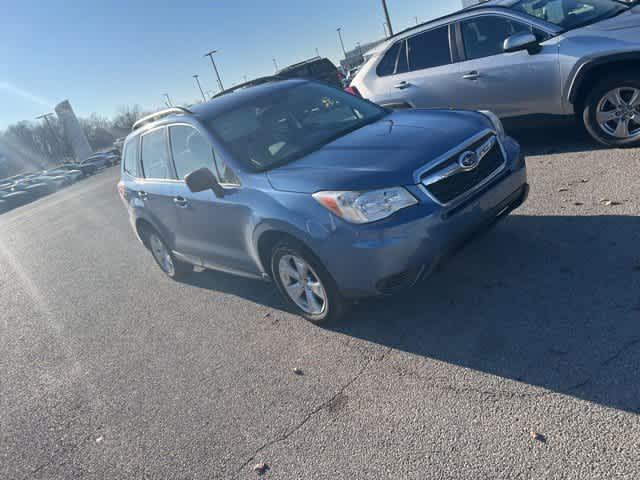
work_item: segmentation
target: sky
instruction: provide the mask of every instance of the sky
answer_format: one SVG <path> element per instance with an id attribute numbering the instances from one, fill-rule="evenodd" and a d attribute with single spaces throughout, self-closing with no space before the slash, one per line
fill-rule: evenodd
<path id="1" fill-rule="evenodd" d="M 359 42 L 364 43 L 382 38 L 384 17 L 380 0 L 181 0 L 97 0 L 0 0 L 0 9 L 3 13 L 0 31 L 0 131 L 13 123 L 50 112 L 59 101 L 69 99 L 78 116 L 85 117 L 93 113 L 109 117 L 113 116 L 121 106 L 137 104 L 148 110 L 163 107 L 163 93 L 168 93 L 175 104 L 191 103 L 202 97 L 191 75 L 199 73 L 203 89 L 215 94 L 217 87 L 210 61 L 202 55 L 212 49 L 220 50 L 215 59 L 225 87 L 242 82 L 245 74 L 249 79 L 274 73 L 273 57 L 281 67 L 316 55 L 316 49 L 337 64 L 342 55 L 336 29 L 341 26 L 345 47 L 349 50 Z M 393 28 L 397 31 L 415 24 L 417 16 L 420 22 L 460 9 L 461 0 L 387 0 Z"/>

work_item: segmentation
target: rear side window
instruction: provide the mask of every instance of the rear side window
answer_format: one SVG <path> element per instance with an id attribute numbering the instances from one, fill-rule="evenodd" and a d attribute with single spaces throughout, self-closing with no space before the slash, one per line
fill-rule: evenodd
<path id="1" fill-rule="evenodd" d="M 135 137 L 126 142 L 124 147 L 123 164 L 123 170 L 130 175 L 134 177 L 139 177 L 138 158 L 138 148 L 139 138 Z"/>
<path id="2" fill-rule="evenodd" d="M 394 74 L 399 51 L 403 42 L 398 42 L 391 47 L 384 55 L 382 59 L 379 63 L 376 69 L 377 76 L 386 76 Z"/>
<path id="3" fill-rule="evenodd" d="M 408 48 L 409 70 L 418 70 L 436 67 L 452 63 L 449 40 L 449 30 L 448 26 L 443 26 L 411 37 L 407 40 Z"/>
<path id="4" fill-rule="evenodd" d="M 169 127 L 169 133 L 173 158 L 178 178 L 183 179 L 187 174 L 204 167 L 210 169 L 213 173 L 215 170 L 212 148 L 207 139 L 202 136 L 197 130 L 192 127 L 185 125 L 178 125 Z"/>
<path id="5" fill-rule="evenodd" d="M 166 130 L 162 128 L 146 134 L 141 138 L 141 158 L 143 171 L 146 178 L 157 179 L 174 179 L 170 164 L 169 155 L 166 142 Z"/>

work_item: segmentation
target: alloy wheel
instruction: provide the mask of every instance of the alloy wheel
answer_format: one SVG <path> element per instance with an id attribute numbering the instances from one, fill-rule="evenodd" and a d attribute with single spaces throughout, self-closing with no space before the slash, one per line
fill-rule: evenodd
<path id="1" fill-rule="evenodd" d="M 640 89 L 633 87 L 618 87 L 607 92 L 600 100 L 597 105 L 596 112 L 596 121 L 603 132 L 618 139 L 624 140 L 634 138 L 640 136 Z"/>
<path id="2" fill-rule="evenodd" d="M 306 313 L 312 315 L 320 315 L 327 309 L 327 297 L 325 289 L 317 274 L 307 262 L 298 256 L 288 254 L 281 257 L 278 266 L 278 271 L 283 287 L 287 294 L 296 305 Z"/>
<path id="3" fill-rule="evenodd" d="M 149 242 L 153 256 L 164 272 L 171 276 L 175 275 L 175 267 L 169 251 L 162 240 L 154 233 L 152 233 L 149 238 Z"/>

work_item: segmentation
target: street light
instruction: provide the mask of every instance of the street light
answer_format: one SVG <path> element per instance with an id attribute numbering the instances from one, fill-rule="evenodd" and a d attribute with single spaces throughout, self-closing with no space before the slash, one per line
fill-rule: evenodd
<path id="1" fill-rule="evenodd" d="M 276 73 L 278 72 L 279 68 L 278 64 L 275 58 L 272 59 L 275 69 Z"/>
<path id="2" fill-rule="evenodd" d="M 173 105 L 173 104 L 168 93 L 164 93 L 163 96 L 165 97 L 166 101 L 168 107 L 172 107 Z"/>
<path id="3" fill-rule="evenodd" d="M 341 28 L 337 28 L 336 31 L 337 31 L 340 42 L 345 58 L 347 57 L 346 49 L 345 48 L 341 33 Z"/>
<path id="4" fill-rule="evenodd" d="M 199 80 L 199 75 L 195 74 L 193 76 L 194 80 L 195 79 L 199 89 L 202 95 L 204 103 L 205 102 L 207 101 L 203 90 Z"/>
<path id="5" fill-rule="evenodd" d="M 218 71 L 215 63 L 213 59 L 213 54 L 217 53 L 219 51 L 215 50 L 212 50 L 204 55 L 206 58 L 207 56 L 210 58 L 214 71 L 216 75 L 219 87 L 221 91 L 225 91 Z"/>
<path id="6" fill-rule="evenodd" d="M 391 23 L 387 6 L 386 1 L 387 0 L 382 0 L 382 4 L 389 32 L 389 36 L 393 36 L 393 29 Z"/>

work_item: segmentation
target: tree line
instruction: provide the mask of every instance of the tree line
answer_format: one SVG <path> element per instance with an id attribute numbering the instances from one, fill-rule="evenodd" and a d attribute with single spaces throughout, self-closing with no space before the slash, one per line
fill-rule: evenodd
<path id="1" fill-rule="evenodd" d="M 68 161 L 74 161 L 73 151 L 64 134 L 61 122 L 54 116 L 50 116 L 48 121 L 21 121 L 6 128 L 4 132 L 0 132 L 0 176 L 4 177 L 25 171 L 41 169 Z M 111 119 L 97 114 L 93 114 L 87 118 L 79 118 L 79 122 L 86 135 L 90 145 L 95 152 L 111 147 L 116 139 L 127 135 L 135 122 L 145 114 L 139 105 L 121 106 L 116 115 Z"/>

